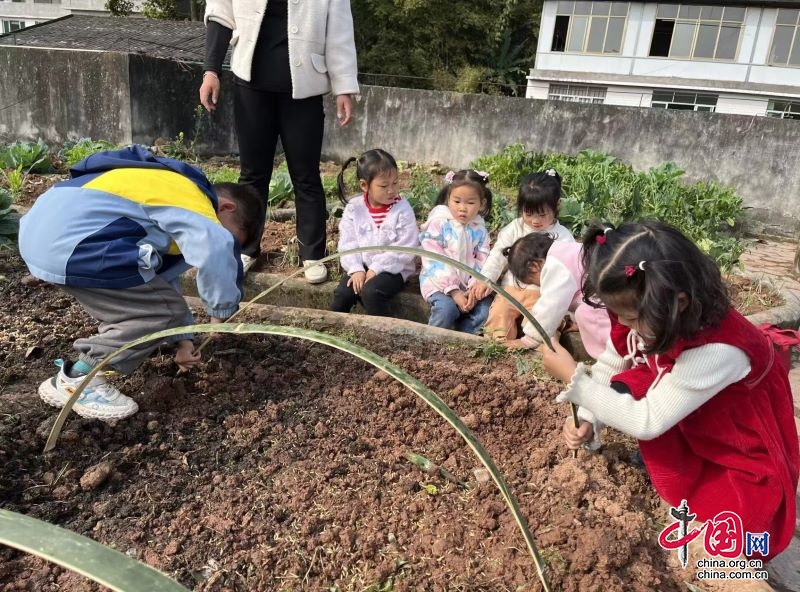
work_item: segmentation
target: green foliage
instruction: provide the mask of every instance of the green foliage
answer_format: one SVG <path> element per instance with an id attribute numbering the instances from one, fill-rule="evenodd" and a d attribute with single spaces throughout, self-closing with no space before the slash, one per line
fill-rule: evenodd
<path id="1" fill-rule="evenodd" d="M 226 182 L 231 183 L 237 183 L 240 175 L 240 170 L 225 165 L 220 168 L 212 170 L 206 171 L 206 176 L 213 184 Z"/>
<path id="2" fill-rule="evenodd" d="M 417 88 L 519 94 L 519 85 L 525 85 L 525 74 L 534 64 L 538 27 L 542 6 L 542 0 L 476 0 L 456 9 L 449 3 L 436 0 L 351 0 L 360 70 L 364 83 Z"/>
<path id="3" fill-rule="evenodd" d="M 414 211 L 416 218 L 421 221 L 426 220 L 428 215 L 435 205 L 440 189 L 433 182 L 429 173 L 424 169 L 420 167 L 415 167 L 411 172 L 411 188 L 403 193 Z"/>
<path id="4" fill-rule="evenodd" d="M 115 146 L 109 142 L 102 140 L 93 140 L 90 138 L 81 138 L 77 140 L 66 142 L 59 152 L 59 156 L 64 160 L 69 168 L 89 156 L 98 152 L 109 150 L 113 150 Z"/>
<path id="5" fill-rule="evenodd" d="M 287 207 L 294 199 L 294 191 L 292 182 L 289 173 L 285 171 L 278 170 L 272 174 L 269 186 L 269 206 L 276 208 Z"/>
<path id="6" fill-rule="evenodd" d="M 107 0 L 105 7 L 113 16 L 128 16 L 132 14 L 135 6 L 133 0 Z"/>
<path id="7" fill-rule="evenodd" d="M 50 149 L 42 139 L 39 139 L 35 142 L 14 142 L 0 152 L 0 167 L 4 169 L 9 169 L 16 170 L 19 166 L 24 173 L 32 173 L 45 174 L 51 172 L 52 168 L 50 160 Z"/>
<path id="8" fill-rule="evenodd" d="M 177 7 L 176 0 L 145 0 L 142 7 L 143 14 L 148 18 L 167 20 L 174 20 L 180 17 Z"/>
<path id="9" fill-rule="evenodd" d="M 520 143 L 508 147 L 498 154 L 477 159 L 472 166 L 489 172 L 492 182 L 507 188 L 516 188 L 525 174 L 555 168 L 562 177 L 562 208 L 559 214 L 560 221 L 579 234 L 587 220 L 597 219 L 617 224 L 627 220 L 657 219 L 677 227 L 695 242 L 726 271 L 736 265 L 746 245 L 732 234 L 743 215 L 742 199 L 731 189 L 713 181 L 688 184 L 683 181 L 684 172 L 673 163 L 665 163 L 646 172 L 637 171 L 614 157 L 601 152 L 585 150 L 574 156 L 559 154 L 541 154 L 528 151 Z"/>
<path id="10" fill-rule="evenodd" d="M 0 250 L 4 249 L 13 248 L 16 243 L 16 238 L 19 228 L 19 216 L 11 208 L 13 200 L 10 192 L 0 187 Z"/>
<path id="11" fill-rule="evenodd" d="M 16 169 L 10 170 L 0 170 L 5 182 L 11 194 L 13 200 L 19 200 L 22 196 L 26 176 L 22 169 L 22 165 L 19 165 Z"/>
<path id="12" fill-rule="evenodd" d="M 154 569 L 122 553 L 66 529 L 17 513 L 0 509 L 0 543 L 32 554 L 63 566 L 72 571 L 85 576 L 115 591 L 136 592 L 186 592 L 186 588 Z"/>

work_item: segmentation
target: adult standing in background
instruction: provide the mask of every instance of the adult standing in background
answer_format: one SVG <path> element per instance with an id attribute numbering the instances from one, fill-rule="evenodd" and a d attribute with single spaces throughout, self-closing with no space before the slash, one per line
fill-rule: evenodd
<path id="1" fill-rule="evenodd" d="M 235 76 L 234 95 L 234 113 L 241 163 L 240 183 L 253 185 L 267 200 L 277 140 L 281 139 L 296 197 L 296 231 L 306 278 L 311 283 L 325 282 L 328 270 L 317 261 L 325 256 L 327 210 L 319 171 L 324 125 L 323 95 L 331 91 L 336 97 L 337 116 L 341 125 L 347 125 L 352 117 L 352 95 L 358 93 L 356 54 L 350 0 L 207 0 L 205 18 L 207 28 L 206 57 L 200 95 L 201 104 L 211 113 L 216 107 L 220 91 L 219 74 L 229 42 L 233 47 L 231 70 Z M 260 252 L 260 240 L 243 248 L 243 261 L 247 267 Z"/>

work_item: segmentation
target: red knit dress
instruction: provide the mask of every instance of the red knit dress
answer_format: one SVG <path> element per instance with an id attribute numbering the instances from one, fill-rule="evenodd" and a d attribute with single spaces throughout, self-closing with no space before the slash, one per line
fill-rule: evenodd
<path id="1" fill-rule="evenodd" d="M 750 360 L 751 371 L 744 379 L 725 388 L 666 432 L 650 441 L 639 440 L 641 453 L 654 487 L 663 499 L 676 508 L 684 498 L 699 521 L 705 521 L 726 510 L 736 512 L 741 518 L 744 531 L 753 533 L 770 532 L 770 549 L 765 559 L 769 560 L 787 547 L 795 530 L 795 496 L 800 458 L 788 372 L 766 335 L 732 308 L 719 327 L 702 329 L 691 339 L 679 341 L 666 353 L 647 356 L 647 362 L 612 377 L 610 381 L 624 383 L 636 400 L 644 398 L 658 375 L 670 371 L 683 351 L 711 343 L 727 344 L 742 350 Z M 629 329 L 613 320 L 611 340 L 621 356 L 629 354 L 626 342 Z"/>

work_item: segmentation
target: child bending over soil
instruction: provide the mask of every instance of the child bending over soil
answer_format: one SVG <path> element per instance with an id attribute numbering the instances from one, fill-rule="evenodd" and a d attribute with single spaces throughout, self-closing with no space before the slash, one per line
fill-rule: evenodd
<path id="1" fill-rule="evenodd" d="M 532 233 L 517 240 L 507 251 L 509 270 L 528 284 L 529 292 L 533 294 L 530 312 L 550 337 L 554 337 L 567 313 L 572 315 L 580 333 L 581 339 L 588 354 L 595 358 L 603 351 L 610 332 L 610 321 L 606 310 L 590 306 L 584 302 L 581 286 L 583 267 L 581 259 L 582 247 L 578 242 L 555 241 L 550 234 Z M 524 336 L 520 339 L 505 341 L 504 346 L 511 348 L 539 348 L 542 344 L 541 336 L 530 322 L 524 322 L 523 327 Z M 522 317 L 516 310 L 508 307 L 507 320 L 516 326 L 517 319 Z"/>
<path id="2" fill-rule="evenodd" d="M 84 376 L 120 346 L 153 332 L 193 323 L 192 315 L 180 292 L 180 275 L 192 266 L 197 267 L 197 286 L 213 323 L 220 323 L 236 311 L 242 296 L 240 246 L 256 235 L 263 207 L 257 194 L 251 188 L 228 183 L 212 186 L 201 170 L 175 160 L 155 156 L 142 147 L 134 146 L 121 150 L 96 153 L 71 168 L 71 179 L 58 184 L 39 197 L 29 212 L 20 220 L 19 251 L 33 276 L 56 285 L 75 298 L 100 325 L 96 335 L 74 341 L 77 361 L 64 361 L 57 375 L 39 385 L 39 396 L 51 405 L 62 408 Z M 126 418 L 139 410 L 136 402 L 108 383 L 102 373 L 94 377 L 73 408 L 81 416 L 108 420 Z M 114 358 L 111 367 L 122 374 L 130 374 L 160 345 L 156 341 L 126 351 Z M 191 334 L 172 338 L 177 344 L 176 363 L 184 370 L 200 362 L 200 355 L 195 353 Z"/>
<path id="3" fill-rule="evenodd" d="M 769 560 L 787 547 L 795 531 L 795 496 L 800 460 L 788 371 L 767 337 L 732 307 L 716 264 L 679 231 L 660 222 L 622 224 L 618 229 L 595 224 L 584 238 L 584 299 L 588 302 L 602 301 L 612 315 L 613 323 L 610 342 L 589 374 L 583 364 L 576 364 L 565 350 L 544 357 L 546 368 L 570 384 L 558 398 L 580 405 L 581 426 L 575 428 L 570 418 L 563 427 L 568 446 L 575 449 L 593 438 L 605 424 L 639 439 L 640 452 L 657 493 L 675 509 L 685 500 L 698 521 L 712 520 L 719 512 L 735 512 L 741 518 L 743 532 L 769 533 L 769 552 L 754 555 Z"/>

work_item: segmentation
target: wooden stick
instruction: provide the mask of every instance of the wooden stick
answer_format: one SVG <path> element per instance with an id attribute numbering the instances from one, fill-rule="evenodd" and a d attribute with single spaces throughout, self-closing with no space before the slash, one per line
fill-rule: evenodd
<path id="1" fill-rule="evenodd" d="M 570 402 L 570 406 L 573 420 L 575 428 L 578 429 L 579 427 L 578 406 L 574 403 Z M 577 459 L 578 454 L 578 450 L 573 448 L 572 453 L 572 457 Z"/>

